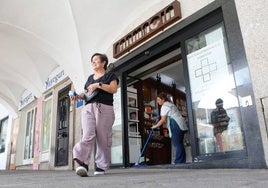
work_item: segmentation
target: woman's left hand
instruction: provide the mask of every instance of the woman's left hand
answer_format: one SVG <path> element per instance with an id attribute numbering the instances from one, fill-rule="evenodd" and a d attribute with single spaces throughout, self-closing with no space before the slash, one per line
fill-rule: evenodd
<path id="1" fill-rule="evenodd" d="M 93 83 L 95 84 L 90 84 L 87 89 L 87 92 L 90 94 L 96 90 L 99 86 L 99 84 L 97 83 Z"/>

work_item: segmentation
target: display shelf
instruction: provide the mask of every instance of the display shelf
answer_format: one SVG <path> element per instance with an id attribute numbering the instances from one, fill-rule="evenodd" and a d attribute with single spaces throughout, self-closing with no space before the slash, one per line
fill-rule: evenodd
<path id="1" fill-rule="evenodd" d="M 129 119 L 128 122 L 137 123 L 139 123 L 139 120 L 135 120 Z"/>
<path id="2" fill-rule="evenodd" d="M 128 106 L 128 109 L 133 110 L 139 110 L 139 108 L 137 107 Z"/>
<path id="3" fill-rule="evenodd" d="M 132 121 L 138 121 L 138 109 L 130 109 L 129 107 L 128 112 L 128 119 Z"/>
<path id="4" fill-rule="evenodd" d="M 139 123 L 134 122 L 130 122 L 128 123 L 129 131 L 129 136 L 130 134 L 133 135 L 139 135 L 138 124 Z"/>
<path id="5" fill-rule="evenodd" d="M 158 105 L 156 100 L 157 96 L 160 92 L 165 92 L 172 96 L 174 102 L 177 106 L 181 113 L 187 118 L 187 109 L 186 98 L 185 93 L 181 92 L 175 88 L 157 81 L 157 80 L 149 78 L 141 82 L 137 82 L 133 87 L 138 88 L 138 98 L 137 96 L 140 111 L 138 111 L 139 117 L 139 130 L 142 137 L 142 146 L 144 145 L 153 125 L 156 123 L 156 120 L 160 113 L 161 106 Z M 147 161 L 149 165 L 160 164 L 166 164 L 171 163 L 171 141 L 169 137 L 169 132 L 166 126 L 162 126 L 154 130 L 151 140 L 147 146 L 146 151 L 145 150 L 146 155 L 144 156 Z M 187 140 L 187 147 L 189 143 Z"/>
<path id="6" fill-rule="evenodd" d="M 137 157 L 140 152 L 141 146 L 141 136 L 139 130 L 139 111 L 137 97 L 137 89 L 130 87 L 127 88 L 128 112 L 128 130 L 129 150 L 129 162 L 132 163 L 136 162 Z"/>
<path id="7" fill-rule="evenodd" d="M 141 136 L 139 135 L 129 135 L 129 138 L 141 138 Z"/>

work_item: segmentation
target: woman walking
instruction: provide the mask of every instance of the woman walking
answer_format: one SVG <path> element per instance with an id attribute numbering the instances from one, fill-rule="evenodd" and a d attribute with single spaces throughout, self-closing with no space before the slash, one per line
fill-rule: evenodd
<path id="1" fill-rule="evenodd" d="M 80 165 L 76 170 L 77 175 L 82 177 L 87 176 L 90 157 L 94 147 L 96 140 L 96 152 L 95 159 L 96 167 L 94 175 L 104 174 L 109 167 L 111 160 L 112 131 L 112 127 L 115 117 L 114 118 L 113 102 L 113 94 L 117 92 L 118 80 L 113 72 L 106 73 L 108 63 L 108 59 L 106 55 L 98 53 L 95 53 L 91 58 L 92 67 L 94 72 L 93 74 L 89 76 L 87 81 L 85 85 L 85 89 L 89 95 L 98 90 L 99 90 L 96 96 L 90 101 L 86 103 L 82 111 L 82 136 L 80 141 L 74 146 L 73 151 L 73 159 Z M 82 96 L 75 96 L 77 97 L 72 97 L 72 99 L 78 99 Z"/>
<path id="2" fill-rule="evenodd" d="M 174 162 L 176 164 L 181 163 L 185 163 L 186 161 L 186 156 L 185 149 L 183 143 L 184 134 L 186 130 L 188 130 L 184 119 L 178 110 L 178 108 L 172 103 L 168 100 L 167 94 L 162 92 L 158 95 L 157 99 L 157 103 L 161 106 L 161 108 L 160 112 L 161 118 L 157 124 L 152 126 L 152 129 L 154 129 L 166 124 L 169 130 L 169 134 L 171 138 L 174 148 L 175 146 L 176 152 L 176 156 Z"/>

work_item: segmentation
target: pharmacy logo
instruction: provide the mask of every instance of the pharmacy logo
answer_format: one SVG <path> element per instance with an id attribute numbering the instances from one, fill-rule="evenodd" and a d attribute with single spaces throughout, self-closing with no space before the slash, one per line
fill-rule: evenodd
<path id="1" fill-rule="evenodd" d="M 208 58 L 207 58 L 200 60 L 201 66 L 199 69 L 195 70 L 195 77 L 197 78 L 201 77 L 203 78 L 203 82 L 209 82 L 211 79 L 211 73 L 217 70 L 217 66 L 216 62 L 212 63 L 209 62 Z"/>

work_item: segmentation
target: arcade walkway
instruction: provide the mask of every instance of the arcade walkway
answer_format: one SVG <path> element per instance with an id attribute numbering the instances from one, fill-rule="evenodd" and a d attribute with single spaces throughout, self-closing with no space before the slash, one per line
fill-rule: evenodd
<path id="1" fill-rule="evenodd" d="M 83 178 L 76 176 L 74 171 L 0 171 L 0 187 L 3 188 L 40 188 L 52 187 L 59 188 L 65 188 L 69 187 L 74 188 L 78 187 L 81 188 L 92 188 L 96 187 L 101 188 L 107 187 L 112 188 L 128 187 L 129 188 L 164 188 L 162 187 L 175 188 L 190 188 L 194 187 L 201 188 L 230 188 L 234 187 L 253 188 L 262 188 L 268 186 L 268 171 L 265 169 L 258 170 L 254 169 L 204 169 L 200 170 L 192 169 L 188 170 L 182 169 L 120 169 L 110 170 L 106 175 L 94 177 L 90 171 L 89 177 Z"/>

